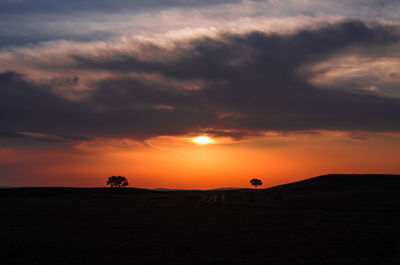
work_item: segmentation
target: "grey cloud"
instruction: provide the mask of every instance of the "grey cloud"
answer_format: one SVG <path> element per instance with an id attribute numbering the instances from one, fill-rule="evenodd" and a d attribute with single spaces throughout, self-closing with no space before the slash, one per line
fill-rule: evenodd
<path id="1" fill-rule="evenodd" d="M 177 59 L 173 60 L 164 60 L 144 61 L 135 56 L 117 54 L 111 58 L 101 59 L 78 56 L 73 56 L 81 69 L 101 69 L 116 72 L 133 72 L 160 73 L 173 78 L 184 79 L 193 79 L 197 78 L 209 80 L 219 80 L 238 76 L 242 71 L 257 74 L 261 73 L 278 74 L 269 76 L 281 79 L 280 74 L 286 74 L 303 64 L 327 58 L 347 48 L 379 48 L 399 41 L 399 29 L 395 27 L 377 25 L 371 28 L 359 21 L 351 21 L 327 26 L 317 30 L 303 30 L 295 34 L 287 36 L 273 35 L 267 35 L 261 32 L 255 32 L 245 35 L 226 35 L 223 41 L 206 38 L 193 41 L 190 49 L 176 48 Z M 147 51 L 143 48 L 143 52 L 158 52 L 156 47 L 149 47 Z"/>
<path id="2" fill-rule="evenodd" d="M 303 30 L 291 35 L 272 35 L 256 32 L 245 35 L 225 35 L 222 40 L 200 39 L 192 42 L 189 48 L 180 49 L 173 60 L 160 58 L 156 60 L 144 61 L 129 55 L 99 60 L 74 56 L 80 69 L 100 69 L 112 72 L 124 73 L 141 72 L 160 75 L 176 81 L 202 80 L 204 86 L 199 90 L 185 90 L 167 82 L 162 83 L 143 78 L 112 78 L 98 82 L 91 95 L 81 101 L 71 101 L 53 93 L 51 87 L 32 84 L 16 73 L 4 73 L 0 75 L 0 130 L 37 132 L 55 135 L 68 134 L 86 137 L 105 136 L 123 136 L 144 139 L 159 135 L 175 135 L 196 132 L 206 132 L 217 135 L 238 138 L 248 135 L 258 135 L 262 132 L 272 130 L 286 132 L 302 130 L 337 130 L 400 131 L 400 100 L 375 94 L 350 91 L 334 86 L 322 89 L 307 82 L 309 76 L 298 72 L 299 67 L 328 58 L 341 52 L 385 48 L 399 42 L 398 28 L 381 26 L 368 27 L 357 20 L 335 25 L 328 25 L 316 30 Z M 155 107 L 159 105 L 171 106 L 170 110 Z"/>
<path id="3" fill-rule="evenodd" d="M 91 138 L 83 136 L 77 135 L 58 135 L 38 134 L 26 132 L 6 131 L 0 131 L 0 146 L 19 146 L 23 147 L 30 146 L 42 146 L 45 144 L 53 145 L 56 144 L 63 144 L 75 141 L 91 140 Z"/>
<path id="4" fill-rule="evenodd" d="M 17 1 L 11 0 L 2 0 L 0 3 L 0 13 L 8 14 L 45 13 L 61 13 L 63 14 L 71 12 L 77 12 L 81 13 L 88 12 L 109 12 L 124 11 L 128 10 L 133 11 L 164 8 L 169 7 L 193 7 L 204 6 L 227 3 L 234 3 L 241 2 L 241 0 L 206 0 L 202 1 L 190 0 L 148 0 L 144 1 L 140 0 L 116 0 L 112 1 L 102 0 L 72 0 L 68 1 L 56 0 L 52 1 L 42 0 L 34 0 L 36 1 L 24 0 Z"/>
<path id="5" fill-rule="evenodd" d="M 11 131 L 0 131 L 0 138 L 26 138 L 26 135 L 21 134 L 17 132 Z"/>
<path id="6" fill-rule="evenodd" d="M 137 14 L 156 12 L 173 8 L 195 8 L 207 6 L 212 6 L 227 3 L 238 3 L 242 0 L 208 0 L 204 1 L 180 0 L 135 0 L 131 1 L 121 0 L 112 1 L 100 0 L 77 0 L 65 1 L 57 0 L 53 1 L 39 0 L 32 1 L 26 0 L 17 1 L 9 0 L 1 0 L 0 5 L 0 48 L 4 49 L 15 46 L 35 45 L 43 42 L 61 40 L 71 40 L 79 42 L 95 41 L 100 40 L 109 40 L 118 37 L 122 32 L 128 26 L 129 22 L 121 20 L 119 14 L 125 14 L 126 20 Z"/>
<path id="7" fill-rule="evenodd" d="M 208 39 L 197 40 L 191 44 L 194 48 L 179 52 L 180 56 L 174 61 L 141 61 L 135 57 L 126 56 L 115 60 L 93 61 L 87 58 L 76 58 L 82 67 L 101 69 L 119 72 L 137 72 L 156 73 L 180 80 L 204 79 L 208 85 L 201 90 L 186 96 L 186 102 L 205 109 L 223 112 L 237 112 L 242 114 L 234 123 L 230 122 L 230 127 L 257 130 L 297 130 L 320 129 L 369 130 L 399 130 L 399 101 L 370 94 L 348 92 L 337 87 L 322 89 L 313 86 L 306 81 L 308 76 L 301 76 L 295 71 L 299 66 L 325 59 L 345 50 L 353 50 L 369 48 L 378 49 L 399 41 L 398 28 L 377 26 L 371 28 L 356 20 L 345 23 L 327 27 L 314 31 L 302 31 L 290 36 L 268 35 L 257 32 L 242 36 L 227 36 L 224 41 Z M 222 121 L 209 126 L 221 126 Z M 174 104 L 177 102 L 164 102 Z"/>
<path id="8" fill-rule="evenodd" d="M 89 98 L 83 101 L 72 101 L 53 93 L 52 87 L 36 85 L 24 80 L 22 75 L 10 72 L 0 74 L 0 128 L 3 137 L 14 138 L 21 136 L 18 132 L 29 132 L 47 134 L 60 137 L 35 138 L 36 140 L 57 141 L 69 139 L 74 140 L 82 140 L 97 136 L 129 136 L 139 138 L 146 138 L 158 135 L 179 134 L 191 129 L 207 124 L 214 119 L 215 114 L 206 110 L 201 112 L 188 108 L 166 110 L 154 108 L 158 103 L 178 101 L 179 96 L 172 96 L 161 101 L 161 96 L 166 95 L 153 88 L 134 80 L 120 80 L 115 84 L 110 80 L 99 85 L 98 91 Z M 132 89 L 125 92 L 123 85 L 136 88 L 138 95 L 134 94 Z M 126 102 L 127 93 L 132 93 L 128 98 Z M 118 89 L 114 89 L 116 84 Z"/>
<path id="9" fill-rule="evenodd" d="M 7 48 L 36 45 L 44 42 L 48 42 L 60 40 L 72 40 L 78 42 L 101 41 L 111 39 L 117 35 L 115 33 L 103 31 L 99 31 L 80 33 L 71 33 L 60 30 L 59 32 L 42 32 L 42 29 L 36 27 L 34 28 L 27 29 L 30 22 L 28 21 L 23 22 L 19 21 L 15 21 L 11 20 L 11 21 L 0 22 L 0 28 L 4 24 L 18 24 L 13 32 L 8 32 L 0 31 L 0 49 L 6 50 Z M 24 33 L 21 31 L 27 31 Z"/>
<path id="10" fill-rule="evenodd" d="M 378 0 L 330 1 L 326 0 L 314 1 L 299 1 L 294 0 L 280 1 L 268 1 L 256 0 L 252 1 L 234 0 L 206 0 L 202 1 L 188 0 L 135 0 L 131 1 L 119 0 L 115 1 L 97 0 L 79 0 L 65 1 L 57 0 L 53 1 L 39 0 L 34 1 L 24 0 L 19 1 L 3 0 L 0 4 L 0 48 L 4 49 L 15 46 L 35 45 L 45 41 L 70 40 L 79 42 L 96 41 L 109 41 L 127 33 L 141 35 L 143 31 L 155 33 L 161 21 L 153 18 L 165 11 L 173 10 L 178 13 L 183 14 L 188 10 L 192 11 L 199 8 L 205 9 L 198 12 L 206 27 L 214 26 L 218 28 L 218 24 L 209 25 L 210 16 L 210 9 L 216 12 L 214 16 L 231 21 L 237 18 L 232 16 L 229 8 L 218 6 L 225 4 L 234 4 L 233 10 L 250 10 L 237 16 L 248 18 L 273 18 L 305 16 L 311 18 L 337 17 L 360 18 L 367 19 L 371 18 L 384 19 L 390 21 L 399 21 L 398 15 L 400 7 L 399 1 L 391 0 Z M 176 30 L 187 27 L 203 27 L 203 25 L 194 23 L 178 21 L 182 25 L 175 27 L 170 24 L 170 28 L 163 28 L 163 31 Z M 130 21 L 134 16 L 140 17 L 144 15 L 143 24 Z M 169 20 L 174 22 L 175 17 Z"/>

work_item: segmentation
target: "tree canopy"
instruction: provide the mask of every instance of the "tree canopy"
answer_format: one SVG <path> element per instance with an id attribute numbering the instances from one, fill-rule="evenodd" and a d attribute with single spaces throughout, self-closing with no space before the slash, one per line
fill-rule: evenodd
<path id="1" fill-rule="evenodd" d="M 110 176 L 106 182 L 106 184 L 111 186 L 112 187 L 116 187 L 120 188 L 125 187 L 129 185 L 128 180 L 128 179 L 122 176 Z"/>
<path id="2" fill-rule="evenodd" d="M 262 180 L 254 178 L 255 179 L 250 180 L 250 184 L 254 186 L 256 188 L 258 187 L 256 186 L 261 186 L 262 184 Z"/>

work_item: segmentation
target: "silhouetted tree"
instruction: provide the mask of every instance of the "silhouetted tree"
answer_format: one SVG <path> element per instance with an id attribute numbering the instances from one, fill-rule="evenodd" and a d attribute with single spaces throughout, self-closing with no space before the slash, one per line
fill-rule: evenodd
<path id="1" fill-rule="evenodd" d="M 257 179 L 253 178 L 255 179 L 250 180 L 250 184 L 254 186 L 256 188 L 258 187 L 256 186 L 261 186 L 262 185 L 262 181 L 258 179 Z"/>
<path id="2" fill-rule="evenodd" d="M 129 185 L 128 182 L 127 178 L 126 178 L 122 176 L 110 176 L 106 182 L 106 184 L 111 186 L 112 187 L 116 187 L 121 188 Z"/>

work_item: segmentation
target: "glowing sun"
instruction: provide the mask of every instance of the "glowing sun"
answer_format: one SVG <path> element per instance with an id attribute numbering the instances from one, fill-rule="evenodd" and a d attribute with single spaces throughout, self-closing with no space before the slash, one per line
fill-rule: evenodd
<path id="1" fill-rule="evenodd" d="M 201 144 L 201 145 L 208 144 L 214 141 L 210 138 L 206 136 L 197 136 L 199 137 L 195 137 L 193 140 L 194 143 Z"/>

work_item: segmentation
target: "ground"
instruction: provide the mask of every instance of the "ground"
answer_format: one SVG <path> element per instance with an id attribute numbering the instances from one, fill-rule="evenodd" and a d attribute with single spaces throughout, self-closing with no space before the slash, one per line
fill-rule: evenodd
<path id="1" fill-rule="evenodd" d="M 249 189 L 223 191 L 151 191 L 131 188 L 118 190 L 109 188 L 87 189 L 65 188 L 40 188 L 0 189 L 1 228 L 0 235 L 1 264 L 9 265 L 16 264 L 53 264 L 95 265 L 108 264 L 306 264 L 370 265 L 400 264 L 400 176 L 368 175 L 349 176 L 330 175 L 268 189 L 253 190 Z"/>

